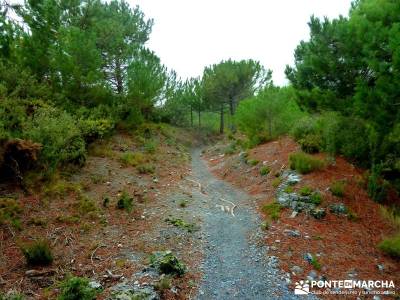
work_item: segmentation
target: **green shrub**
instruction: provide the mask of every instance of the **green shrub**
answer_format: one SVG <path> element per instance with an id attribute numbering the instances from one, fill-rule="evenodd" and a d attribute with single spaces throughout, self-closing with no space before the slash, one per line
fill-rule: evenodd
<path id="1" fill-rule="evenodd" d="M 333 195 L 341 198 L 344 197 L 345 190 L 346 184 L 344 181 L 333 181 L 330 186 L 330 190 Z"/>
<path id="2" fill-rule="evenodd" d="M 61 290 L 59 295 L 58 300 L 92 300 L 96 298 L 97 291 L 89 286 L 89 279 L 78 277 L 70 277 L 61 283 L 60 288 Z"/>
<path id="3" fill-rule="evenodd" d="M 304 138 L 309 135 L 314 135 L 318 132 L 316 119 L 308 116 L 306 116 L 296 122 L 296 124 L 292 127 L 291 134 L 297 142 L 298 141 Z"/>
<path id="4" fill-rule="evenodd" d="M 123 153 L 120 158 L 120 161 L 126 166 L 136 166 L 140 164 L 143 164 L 146 160 L 145 155 L 144 157 L 143 153 L 137 152 L 133 152 L 130 151 Z"/>
<path id="5" fill-rule="evenodd" d="M 272 202 L 274 203 L 264 205 L 262 209 L 263 212 L 267 215 L 273 220 L 278 220 L 280 217 L 280 213 L 283 208 L 279 203 L 276 202 Z"/>
<path id="6" fill-rule="evenodd" d="M 22 209 L 20 205 L 17 200 L 10 198 L 0 198 L 0 225 L 3 224 L 8 224 L 6 223 L 13 225 L 15 228 L 20 229 L 20 224 L 19 217 L 22 212 Z"/>
<path id="7" fill-rule="evenodd" d="M 367 188 L 368 194 L 371 198 L 380 203 L 384 202 L 387 198 L 387 195 L 389 186 L 389 182 L 385 180 L 381 177 L 381 174 L 380 167 L 373 167 L 371 174 L 368 178 Z"/>
<path id="8" fill-rule="evenodd" d="M 129 212 L 131 212 L 133 209 L 133 198 L 129 196 L 129 194 L 128 193 L 124 191 L 121 195 L 119 199 L 118 198 L 117 207 L 119 209 L 124 209 Z"/>
<path id="9" fill-rule="evenodd" d="M 79 198 L 78 206 L 78 210 L 81 215 L 85 215 L 94 212 L 98 211 L 96 210 L 98 209 L 96 204 L 93 199 L 90 198 L 85 195 L 80 195 Z"/>
<path id="10" fill-rule="evenodd" d="M 108 196 L 104 196 L 103 199 L 103 207 L 106 208 L 108 207 L 110 202 L 110 198 Z"/>
<path id="11" fill-rule="evenodd" d="M 260 175 L 263 176 L 268 175 L 270 172 L 270 168 L 267 166 L 262 166 L 260 169 Z"/>
<path id="12" fill-rule="evenodd" d="M 316 256 L 313 255 L 310 263 L 316 270 L 320 270 L 321 269 L 321 265 Z"/>
<path id="13" fill-rule="evenodd" d="M 236 144 L 234 143 L 232 143 L 224 149 L 224 154 L 229 155 L 233 154 L 237 151 Z"/>
<path id="14" fill-rule="evenodd" d="M 339 120 L 339 126 L 336 127 L 336 132 L 334 133 L 335 147 L 338 153 L 343 155 L 347 158 L 355 161 L 364 166 L 368 166 L 370 161 L 370 154 L 372 151 L 371 147 L 375 142 L 373 137 L 374 133 L 370 132 L 370 127 L 363 121 L 359 119 L 352 117 L 341 117 Z"/>
<path id="15" fill-rule="evenodd" d="M 299 121 L 293 128 L 291 133 L 301 146 L 303 151 L 309 153 L 314 153 L 323 150 L 331 154 L 341 154 L 350 159 L 364 166 L 368 166 L 371 160 L 371 155 L 374 145 L 376 145 L 376 134 L 371 126 L 364 121 L 354 117 L 345 117 L 336 112 L 325 112 L 317 117 L 307 117 Z"/>
<path id="16" fill-rule="evenodd" d="M 324 150 L 332 154 L 341 154 L 350 159 L 364 166 L 369 166 L 370 161 L 373 148 L 376 143 L 376 135 L 373 129 L 366 122 L 354 117 L 344 117 L 337 113 L 329 112 L 321 115 L 318 120 L 318 124 L 322 137 Z"/>
<path id="17" fill-rule="evenodd" d="M 314 205 L 319 205 L 321 204 L 323 200 L 322 195 L 318 192 L 313 192 L 310 196 L 311 203 L 316 204 Z"/>
<path id="18" fill-rule="evenodd" d="M 117 125 L 118 129 L 127 129 L 129 130 L 134 129 L 138 129 L 138 127 L 142 125 L 145 120 L 139 108 L 134 105 L 131 104 L 133 103 L 127 103 L 129 102 L 126 98 L 124 99 L 120 99 L 122 100 L 117 113 L 120 117 L 120 119 Z"/>
<path id="19" fill-rule="evenodd" d="M 42 162 L 53 170 L 60 164 L 68 163 L 83 164 L 86 157 L 85 143 L 80 130 L 76 124 L 77 123 L 74 118 L 65 112 L 52 108 L 39 108 L 34 117 L 32 122 L 27 123 L 25 130 L 24 137 L 39 143 L 42 144 L 42 150 L 40 156 Z"/>
<path id="20" fill-rule="evenodd" d="M 253 159 L 249 159 L 248 161 L 247 159 L 247 164 L 251 166 L 256 166 L 259 162 L 259 160 Z"/>
<path id="21" fill-rule="evenodd" d="M 235 120 L 239 128 L 247 137 L 251 146 L 253 146 L 268 141 L 288 132 L 298 119 L 304 116 L 295 100 L 293 89 L 289 87 L 282 88 L 270 87 L 258 93 L 258 95 L 240 102 L 235 115 Z"/>
<path id="22" fill-rule="evenodd" d="M 39 240 L 33 242 L 29 244 L 23 245 L 21 248 L 22 252 L 25 257 L 27 264 L 35 266 L 40 265 L 48 265 L 52 263 L 53 261 L 53 257 L 50 246 L 48 241 L 44 240 Z"/>
<path id="23" fill-rule="evenodd" d="M 3 295 L 0 291 L 0 300 L 22 300 L 26 299 L 24 295 L 16 292 L 13 292 L 5 294 Z"/>
<path id="24" fill-rule="evenodd" d="M 313 189 L 307 186 L 302 187 L 299 191 L 299 192 L 301 196 L 309 196 L 313 193 Z"/>
<path id="25" fill-rule="evenodd" d="M 290 164 L 290 168 L 293 169 L 302 174 L 306 174 L 311 172 L 315 170 L 319 170 L 323 168 L 325 165 L 323 161 L 319 159 L 305 153 L 301 152 L 297 152 L 290 155 L 289 158 Z"/>
<path id="26" fill-rule="evenodd" d="M 154 165 L 150 164 L 141 164 L 137 166 L 137 169 L 140 174 L 153 174 L 155 172 L 155 168 Z"/>
<path id="27" fill-rule="evenodd" d="M 0 102 L 0 121 L 2 134 L 0 137 L 6 138 L 15 137 L 21 138 L 27 123 L 30 119 L 27 113 L 28 111 L 35 112 L 39 108 L 48 106 L 45 102 L 38 100 L 33 100 L 1 98 L 3 99 Z"/>
<path id="28" fill-rule="evenodd" d="M 309 134 L 302 138 L 303 139 L 298 140 L 298 142 L 301 146 L 301 148 L 304 152 L 309 153 L 316 153 L 320 151 L 321 149 L 321 142 L 322 144 L 321 138 L 319 135 L 313 134 Z"/>
<path id="29" fill-rule="evenodd" d="M 82 187 L 78 184 L 69 182 L 65 180 L 51 180 L 45 187 L 43 191 L 45 196 L 50 198 L 62 198 L 69 194 L 73 192 L 77 193 L 81 192 Z"/>
<path id="30" fill-rule="evenodd" d="M 379 249 L 381 250 L 388 255 L 393 257 L 396 258 L 400 258 L 400 234 L 397 234 L 396 236 L 384 239 L 383 241 L 378 244 Z"/>
<path id="31" fill-rule="evenodd" d="M 174 255 L 169 251 L 157 251 L 152 253 L 150 257 L 150 261 L 151 265 L 157 269 L 160 274 L 172 275 L 176 275 L 181 276 L 186 272 L 186 266 Z"/>
<path id="32" fill-rule="evenodd" d="M 102 138 L 110 134 L 113 130 L 115 125 L 113 121 L 109 119 L 95 119 L 97 120 L 89 119 L 80 119 L 78 123 L 78 126 L 80 129 L 84 138 L 87 142 L 91 142 L 97 139 Z"/>

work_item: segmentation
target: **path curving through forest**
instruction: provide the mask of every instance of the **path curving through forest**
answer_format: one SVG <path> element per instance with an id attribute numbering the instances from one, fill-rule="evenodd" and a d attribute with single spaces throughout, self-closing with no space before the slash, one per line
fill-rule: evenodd
<path id="1" fill-rule="evenodd" d="M 200 149 L 194 149 L 192 153 L 192 177 L 189 179 L 201 184 L 201 189 L 194 185 L 193 192 L 194 203 L 193 212 L 201 217 L 203 221 L 202 231 L 204 238 L 204 259 L 202 270 L 204 275 L 199 288 L 198 299 L 297 299 L 292 290 L 288 288 L 284 275 L 279 269 L 277 258 L 266 255 L 268 249 L 263 240 L 263 233 L 260 228 L 261 221 L 254 207 L 253 201 L 249 195 L 225 182 L 216 178 L 210 171 L 202 158 Z M 228 200 L 236 205 L 233 216 L 231 211 L 223 211 L 220 206 L 229 206 Z"/>

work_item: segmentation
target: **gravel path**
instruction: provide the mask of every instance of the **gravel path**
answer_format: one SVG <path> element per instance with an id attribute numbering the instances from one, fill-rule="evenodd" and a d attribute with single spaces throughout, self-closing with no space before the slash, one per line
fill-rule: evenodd
<path id="1" fill-rule="evenodd" d="M 250 196 L 212 175 L 208 169 L 205 162 L 201 157 L 201 151 L 197 149 L 192 152 L 192 164 L 193 180 L 202 184 L 204 194 L 194 187 L 193 192 L 194 201 L 192 208 L 194 214 L 200 216 L 203 221 L 202 230 L 204 238 L 204 250 L 205 256 L 202 268 L 204 276 L 199 288 L 198 299 L 298 299 L 292 290 L 288 289 L 284 274 L 279 270 L 277 258 L 267 256 L 267 248 L 262 239 L 263 233 L 260 228 L 261 221 L 254 209 L 254 203 Z M 228 204 L 219 199 L 223 198 L 238 205 L 234 211 L 235 217 L 215 206 Z"/>

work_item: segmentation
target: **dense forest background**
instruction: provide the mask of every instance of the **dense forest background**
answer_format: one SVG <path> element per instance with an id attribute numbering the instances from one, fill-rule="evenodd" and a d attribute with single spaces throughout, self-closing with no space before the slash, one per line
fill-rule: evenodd
<path id="1" fill-rule="evenodd" d="M 400 190 L 400 4 L 394 0 L 360 0 L 354 2 L 348 16 L 332 20 L 312 17 L 309 23 L 310 39 L 299 44 L 295 51 L 295 66 L 287 66 L 286 73 L 291 85 L 277 88 L 273 83 L 270 70 L 251 59 L 239 61 L 226 60 L 205 68 L 202 77 L 181 80 L 174 71 L 166 68 L 154 52 L 145 47 L 154 21 L 146 18 L 139 7 L 132 8 L 124 1 L 27 0 L 23 5 L 14 5 L 2 0 L 0 15 L 0 162 L 3 177 L 15 177 L 23 183 L 26 171 L 34 169 L 42 180 L 52 176 L 55 170 L 70 165 L 82 165 L 85 161 L 87 146 L 95 140 L 111 134 L 115 130 L 135 130 L 146 122 L 166 122 L 176 125 L 233 134 L 239 130 L 247 139 L 232 147 L 250 147 L 289 133 L 300 143 L 305 152 L 325 151 L 333 155 L 340 154 L 358 165 L 370 170 L 367 175 L 369 195 L 378 201 L 389 201 L 388 196 Z"/>

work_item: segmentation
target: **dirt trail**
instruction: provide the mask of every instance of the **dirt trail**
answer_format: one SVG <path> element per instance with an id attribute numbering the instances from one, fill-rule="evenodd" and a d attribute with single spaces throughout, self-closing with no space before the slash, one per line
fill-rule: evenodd
<path id="1" fill-rule="evenodd" d="M 296 299 L 292 290 L 288 290 L 284 275 L 279 270 L 276 258 L 267 256 L 268 247 L 264 246 L 263 233 L 260 229 L 260 220 L 254 208 L 253 201 L 250 196 L 241 191 L 236 189 L 226 182 L 219 180 L 211 174 L 201 156 L 201 151 L 197 149 L 192 152 L 192 180 L 202 183 L 203 193 L 198 189 L 193 190 L 194 203 L 192 207 L 193 212 L 201 217 L 203 221 L 202 229 L 204 238 L 204 248 L 205 256 L 202 268 L 204 276 L 199 288 L 198 299 Z M 238 205 L 234 210 L 235 216 L 221 210 L 215 205 L 229 205 L 219 199 L 222 198 Z"/>

